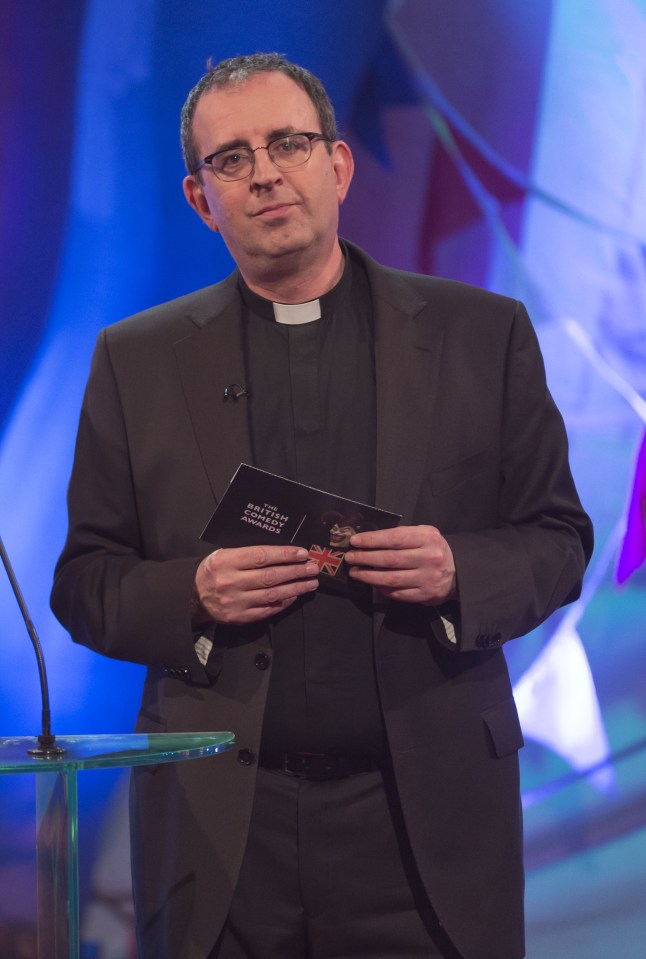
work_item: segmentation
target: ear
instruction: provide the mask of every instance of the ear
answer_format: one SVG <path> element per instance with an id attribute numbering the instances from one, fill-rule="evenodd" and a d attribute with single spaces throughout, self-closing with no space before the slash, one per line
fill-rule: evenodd
<path id="1" fill-rule="evenodd" d="M 332 147 L 332 159 L 336 180 L 336 186 L 339 205 L 342 204 L 346 196 L 353 177 L 354 169 L 354 160 L 350 147 L 343 141 L 339 140 L 334 143 Z"/>
<path id="2" fill-rule="evenodd" d="M 189 205 L 212 231 L 219 232 L 219 230 L 203 188 L 194 175 L 187 175 L 183 181 L 183 188 L 184 194 Z"/>

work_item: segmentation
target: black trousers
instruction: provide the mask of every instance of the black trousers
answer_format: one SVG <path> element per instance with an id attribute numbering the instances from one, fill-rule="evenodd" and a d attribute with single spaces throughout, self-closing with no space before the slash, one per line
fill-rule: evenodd
<path id="1" fill-rule="evenodd" d="M 211 959 L 442 959 L 461 959 L 436 921 L 421 885 L 405 836 L 395 793 L 379 772 L 360 773 L 340 780 L 312 782 L 273 770 L 259 769 L 256 795 L 247 847 L 227 924 Z"/>

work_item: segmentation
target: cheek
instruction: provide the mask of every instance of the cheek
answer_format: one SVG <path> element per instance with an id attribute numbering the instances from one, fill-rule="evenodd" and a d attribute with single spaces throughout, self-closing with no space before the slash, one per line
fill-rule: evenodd
<path id="1" fill-rule="evenodd" d="M 326 176 L 317 191 L 312 205 L 317 211 L 319 215 L 328 220 L 334 220 L 337 216 L 338 210 L 341 200 L 337 192 L 336 183 L 333 176 Z"/>
<path id="2" fill-rule="evenodd" d="M 221 191 L 223 192 L 211 190 L 207 197 L 212 216 L 217 223 L 229 221 L 235 219 L 236 211 L 239 210 L 241 203 L 240 198 L 233 189 Z"/>
<path id="3" fill-rule="evenodd" d="M 211 211 L 214 219 L 225 221 L 231 219 L 230 206 L 226 200 L 220 197 L 212 197 L 210 205 Z"/>
<path id="4" fill-rule="evenodd" d="M 236 225 L 240 214 L 239 205 L 227 199 L 219 197 L 211 205 L 211 209 L 216 231 L 222 234 L 224 240 L 234 239 L 237 232 Z"/>

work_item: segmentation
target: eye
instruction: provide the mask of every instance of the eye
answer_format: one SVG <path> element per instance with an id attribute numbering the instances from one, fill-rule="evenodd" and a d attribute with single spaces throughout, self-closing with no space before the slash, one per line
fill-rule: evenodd
<path id="1" fill-rule="evenodd" d="M 308 150 L 309 146 L 309 140 L 301 135 L 289 136 L 274 142 L 272 145 L 274 151 L 283 155 L 294 155 Z"/>
<path id="2" fill-rule="evenodd" d="M 222 175 L 226 178 L 230 178 L 234 179 L 241 175 L 245 175 L 252 158 L 246 150 L 242 149 L 233 149 L 215 155 L 212 160 L 212 164 L 215 172 Z"/>
<path id="3" fill-rule="evenodd" d="M 232 151 L 227 153 L 221 154 L 217 157 L 218 167 L 221 171 L 234 170 L 243 165 L 248 158 L 244 153 L 237 151 Z"/>

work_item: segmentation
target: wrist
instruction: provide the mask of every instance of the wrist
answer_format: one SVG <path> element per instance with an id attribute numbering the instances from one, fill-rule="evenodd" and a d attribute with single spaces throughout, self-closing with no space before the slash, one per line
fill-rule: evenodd
<path id="1" fill-rule="evenodd" d="M 203 605 L 201 599 L 196 581 L 194 581 L 190 601 L 190 615 L 192 630 L 197 631 L 213 620 Z"/>

